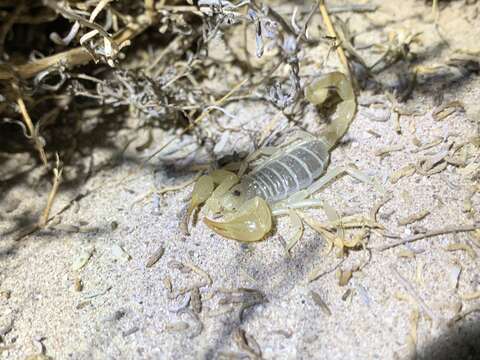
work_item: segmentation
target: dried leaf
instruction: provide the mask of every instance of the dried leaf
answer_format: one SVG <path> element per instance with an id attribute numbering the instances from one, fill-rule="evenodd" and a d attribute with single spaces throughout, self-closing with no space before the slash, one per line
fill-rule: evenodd
<path id="1" fill-rule="evenodd" d="M 398 182 L 401 178 L 411 176 L 415 173 L 416 169 L 416 168 L 413 164 L 409 164 L 399 169 L 392 173 L 390 177 L 390 182 L 394 184 Z"/>
<path id="2" fill-rule="evenodd" d="M 89 260 L 92 256 L 94 251 L 94 247 L 90 247 L 92 248 L 82 250 L 82 252 L 74 258 L 74 262 L 72 264 L 72 270 L 75 271 L 81 270 L 88 262 Z"/>
<path id="3" fill-rule="evenodd" d="M 326 314 L 324 315 L 330 316 L 333 314 L 332 313 L 328 306 L 323 300 L 321 296 L 316 292 L 314 291 L 310 291 L 310 296 L 311 294 L 312 299 L 317 306 Z"/>
<path id="4" fill-rule="evenodd" d="M 423 219 L 430 214 L 430 211 L 428 210 L 424 210 L 420 212 L 419 213 L 410 215 L 406 217 L 402 218 L 399 219 L 398 222 L 399 225 L 405 225 L 413 223 L 419 221 Z"/>
<path id="5" fill-rule="evenodd" d="M 449 244 L 445 249 L 445 250 L 450 251 L 457 251 L 461 250 L 462 251 L 466 251 L 471 258 L 474 259 L 478 256 L 477 255 L 476 253 L 470 245 L 463 243 L 457 243 L 453 244 Z"/>
<path id="6" fill-rule="evenodd" d="M 165 247 L 161 246 L 149 257 L 145 266 L 147 267 L 145 268 L 149 268 L 156 264 L 160 259 L 163 255 L 165 251 Z"/>
<path id="7" fill-rule="evenodd" d="M 339 286 L 346 286 L 352 277 L 352 273 L 353 274 L 351 270 L 341 270 L 337 273 L 339 284 Z"/>
<path id="8" fill-rule="evenodd" d="M 480 298 L 480 290 L 475 292 L 470 293 L 460 294 L 460 297 L 461 299 L 466 301 L 473 300 Z"/>

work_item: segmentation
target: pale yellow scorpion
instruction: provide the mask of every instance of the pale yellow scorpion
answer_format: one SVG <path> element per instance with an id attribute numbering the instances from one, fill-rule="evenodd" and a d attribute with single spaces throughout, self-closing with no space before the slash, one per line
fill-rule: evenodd
<path id="1" fill-rule="evenodd" d="M 223 215 L 223 221 L 215 221 L 205 217 L 205 223 L 217 233 L 225 237 L 245 242 L 252 242 L 262 240 L 272 229 L 272 216 L 287 214 L 295 209 L 321 206 L 321 200 L 309 198 L 330 181 L 341 174 L 347 173 L 364 182 L 370 182 L 370 179 L 354 168 L 344 167 L 327 170 L 331 150 L 347 130 L 356 113 L 356 98 L 350 81 L 342 72 L 332 72 L 323 76 L 305 88 L 305 96 L 313 105 L 322 105 L 327 99 L 331 90 L 335 91 L 340 99 L 333 118 L 328 126 L 316 137 L 305 132 L 299 133 L 298 139 L 283 149 L 269 148 L 259 150 L 248 157 L 244 165 L 261 155 L 271 155 L 269 158 L 245 175 L 243 175 L 248 165 L 242 166 L 237 174 L 223 169 L 215 170 L 208 175 L 201 176 L 194 186 L 190 205 L 187 214 L 187 222 L 194 210 L 204 203 L 211 214 Z"/>

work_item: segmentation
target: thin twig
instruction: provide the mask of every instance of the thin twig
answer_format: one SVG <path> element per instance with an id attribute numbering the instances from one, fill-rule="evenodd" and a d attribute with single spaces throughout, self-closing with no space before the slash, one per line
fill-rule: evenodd
<path id="1" fill-rule="evenodd" d="M 211 111 L 215 109 L 215 106 L 220 106 L 232 95 L 248 81 L 246 78 L 245 80 L 235 86 L 235 87 L 219 100 L 215 101 L 213 105 L 208 107 L 188 126 L 178 135 L 178 137 L 174 137 L 165 143 L 157 150 L 147 158 L 143 161 L 141 165 L 142 167 L 163 150 L 175 140 L 194 128 L 197 124 L 201 122 Z"/>
<path id="2" fill-rule="evenodd" d="M 332 22 L 327 8 L 324 0 L 320 0 L 319 7 L 322 17 L 327 29 L 328 35 L 333 38 L 339 39 Z M 351 80 L 351 74 L 348 61 L 341 43 L 337 45 L 336 48 L 337 53 L 340 60 L 344 66 L 347 77 Z"/>
<path id="3" fill-rule="evenodd" d="M 441 229 L 431 231 L 423 234 L 419 234 L 405 238 L 395 242 L 388 244 L 372 248 L 373 250 L 382 251 L 405 244 L 417 241 L 423 239 L 440 235 L 462 232 L 467 232 L 474 231 L 480 229 L 480 227 L 477 223 L 476 225 L 470 225 L 455 227 L 448 227 Z"/>
<path id="4" fill-rule="evenodd" d="M 393 265 L 390 265 L 390 268 L 394 275 L 395 275 L 397 279 L 400 283 L 417 302 L 422 309 L 425 313 L 430 319 L 435 320 L 436 318 L 421 297 L 413 287 L 409 281 L 403 277 Z"/>
<path id="5" fill-rule="evenodd" d="M 61 178 L 63 170 L 61 166 L 60 160 L 58 154 L 56 154 L 56 166 L 53 170 L 54 176 L 52 188 L 49 194 L 46 207 L 45 208 L 39 223 L 40 227 L 44 227 L 47 223 L 49 218 L 50 211 L 53 204 L 53 202 L 58 191 L 59 186 L 61 182 Z"/>
<path id="6" fill-rule="evenodd" d="M 39 153 L 41 159 L 44 165 L 47 166 L 47 158 L 44 149 L 44 145 L 36 132 L 35 128 L 27 110 L 25 103 L 18 90 L 17 103 L 19 107 L 20 112 L 25 123 L 28 129 L 30 138 L 33 142 L 35 147 Z"/>
<path id="7" fill-rule="evenodd" d="M 3 24 L 0 29 L 0 54 L 4 55 L 3 54 L 4 50 L 4 45 L 6 37 L 8 33 L 11 29 L 15 23 L 17 19 L 25 7 L 25 2 L 26 1 L 22 0 L 18 2 L 18 4 L 13 12 L 9 17 Z"/>
<path id="8" fill-rule="evenodd" d="M 470 309 L 466 310 L 465 310 L 456 315 L 451 319 L 447 322 L 447 326 L 452 327 L 455 323 L 469 315 L 475 312 L 480 312 L 480 306 L 477 306 Z"/>
<path id="9" fill-rule="evenodd" d="M 439 16 L 438 0 L 433 0 L 432 5 L 432 11 L 434 18 L 435 25 L 436 24 L 438 24 Z"/>
<path id="10" fill-rule="evenodd" d="M 93 30 L 95 30 L 111 42 L 115 48 L 116 44 L 113 40 L 110 34 L 104 30 L 101 26 L 78 15 L 65 9 L 59 5 L 56 1 L 50 0 L 44 0 L 45 5 L 51 8 L 61 14 L 64 18 L 77 21 L 84 26 Z"/>
<path id="11" fill-rule="evenodd" d="M 343 264 L 346 259 L 346 257 L 345 257 L 337 264 L 333 267 L 325 271 L 322 272 L 321 273 L 319 268 L 315 269 L 311 272 L 310 273 L 307 278 L 307 281 L 310 282 L 314 281 L 330 273 L 331 273 L 337 269 Z"/>
<path id="12" fill-rule="evenodd" d="M 145 13 L 146 15 L 149 20 L 152 21 L 154 17 L 155 9 L 155 1 L 153 0 L 146 0 L 144 1 Z"/>
<path id="13" fill-rule="evenodd" d="M 368 12 L 375 12 L 379 7 L 378 5 L 370 3 L 365 3 L 367 4 L 349 4 L 336 6 L 332 6 L 329 10 L 330 14 L 335 14 L 349 12 L 363 13 Z"/>
<path id="14" fill-rule="evenodd" d="M 77 66 L 86 64 L 93 60 L 93 57 L 87 49 L 83 47 L 79 47 L 69 50 L 39 59 L 32 62 L 16 66 L 12 66 L 12 71 L 3 67 L 0 67 L 0 80 L 6 80 L 15 78 L 17 76 L 22 79 L 28 79 L 49 68 L 56 65 L 61 64 L 67 68 L 71 68 Z M 113 43 L 122 44 L 126 41 L 130 40 L 142 33 L 151 25 L 147 22 L 138 21 L 129 24 L 128 26 L 113 37 Z"/>

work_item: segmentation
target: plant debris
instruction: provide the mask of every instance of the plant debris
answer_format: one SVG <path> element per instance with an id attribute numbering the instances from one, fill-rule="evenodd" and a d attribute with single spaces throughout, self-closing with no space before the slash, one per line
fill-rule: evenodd
<path id="1" fill-rule="evenodd" d="M 312 299 L 316 305 L 320 308 L 325 315 L 330 316 L 332 315 L 332 313 L 329 307 L 318 293 L 314 291 L 310 291 L 310 296 L 311 294 Z"/>
<path id="2" fill-rule="evenodd" d="M 415 242 L 423 239 L 445 234 L 463 232 L 467 232 L 479 230 L 479 226 L 475 225 L 471 226 L 472 225 L 467 225 L 463 226 L 455 227 L 451 226 L 421 234 L 414 235 L 389 244 L 384 245 L 376 247 L 375 250 L 384 251 L 389 249 L 395 247 L 409 243 Z M 397 238 L 400 236 L 392 236 Z"/>
<path id="3" fill-rule="evenodd" d="M 91 247 L 90 248 L 82 250 L 80 254 L 75 258 L 73 264 L 72 262 L 71 269 L 74 271 L 78 271 L 85 267 L 88 262 L 92 256 L 95 250 L 95 248 Z"/>
<path id="4" fill-rule="evenodd" d="M 392 265 L 391 264 L 390 268 L 392 272 L 396 277 L 401 284 L 408 292 L 417 303 L 419 307 L 423 310 L 426 316 L 432 320 L 436 320 L 436 318 L 430 309 L 425 302 L 413 287 L 411 283 L 400 274 L 396 268 Z"/>
<path id="5" fill-rule="evenodd" d="M 480 249 L 478 214 L 480 163 L 479 112 L 476 89 L 480 67 L 478 45 L 471 43 L 479 9 L 476 1 L 432 3 L 432 9 L 416 1 L 413 15 L 405 12 L 414 5 L 407 2 L 399 8 L 389 3 L 336 4 L 322 0 L 311 3 L 240 0 L 141 0 L 137 1 L 85 0 L 0 1 L 0 191 L 4 265 L 0 295 L 6 314 L 27 301 L 69 304 L 58 296 L 73 297 L 72 311 L 79 331 L 95 323 L 95 316 L 128 299 L 161 326 L 162 355 L 171 357 L 171 337 L 191 345 L 174 354 L 198 354 L 198 343 L 207 357 L 253 359 L 300 356 L 318 351 L 318 334 L 302 333 L 293 322 L 317 307 L 325 316 L 328 342 L 332 323 L 342 330 L 352 314 L 382 313 L 386 305 L 379 294 L 388 294 L 395 281 L 407 292 L 396 296 L 410 303 L 405 329 L 393 329 L 392 335 L 407 334 L 408 357 L 423 356 L 423 319 L 438 321 L 445 315 L 426 296 L 433 293 L 455 296 L 449 327 L 480 311 L 474 302 L 480 298 L 476 275 L 471 274 Z M 279 212 L 290 226 L 280 249 L 277 242 L 241 247 L 204 236 L 202 224 L 190 232 L 188 220 L 196 221 L 197 209 L 182 209 L 193 182 L 201 181 L 206 171 L 225 168 L 244 176 L 265 158 L 250 160 L 249 154 L 278 148 L 297 129 L 317 136 L 334 118 L 342 94 L 335 88 L 326 89 L 327 102 L 313 105 L 306 90 L 318 77 L 334 71 L 342 72 L 354 89 L 354 122 L 345 139 L 332 150 L 331 167 L 360 168 L 372 182 L 365 184 L 342 180 L 297 208 L 289 202 Z M 130 356 L 125 347 L 139 341 L 137 357 L 155 356 L 142 342 L 153 332 L 149 321 L 140 323 L 118 324 L 115 350 L 104 334 L 98 334 L 99 353 L 107 349 Z M 28 331 L 38 332 L 36 316 L 48 318 L 42 306 L 34 315 L 27 306 L 23 315 L 0 330 L 6 357 L 16 357 L 25 347 L 25 319 L 30 320 Z M 56 272 L 70 240 L 79 245 L 67 259 L 66 288 L 71 291 L 50 291 L 58 276 L 38 268 L 42 283 L 31 285 L 22 261 L 39 266 L 52 261 Z M 304 277 L 329 293 L 309 291 L 304 313 L 291 305 Z M 29 359 L 50 359 L 43 344 L 59 342 L 48 325 L 44 337 L 33 339 L 41 349 Z M 137 231 L 168 239 L 168 254 L 165 244 L 133 244 Z M 96 250 L 105 238 L 110 246 L 105 253 L 122 264 L 106 263 Z M 421 250 L 411 243 L 459 232 L 435 246 L 423 241 Z M 67 340 L 65 349 L 55 349 L 54 357 L 76 356 Z M 348 306 L 350 315 L 332 317 L 332 309 Z M 366 189 L 373 183 L 382 185 L 382 194 Z M 431 284 L 441 268 L 445 281 Z M 358 358 L 365 355 L 365 344 L 358 347 Z M 459 31 L 453 31 L 448 19 L 454 19 Z M 138 255 L 146 270 L 126 250 Z M 9 239 L 26 241 L 9 247 Z M 59 314 L 52 312 L 51 324 L 56 324 Z M 379 356 L 399 355 L 387 349 Z M 234 346 L 230 352 L 216 346 Z M 432 23 L 422 19 L 431 13 Z M 296 247 L 302 235 L 307 241 Z M 393 260 L 399 265 L 383 267 Z M 446 218 L 451 225 L 437 223 Z M 139 286 L 130 286 L 133 278 Z"/>
<path id="6" fill-rule="evenodd" d="M 411 164 L 409 164 L 399 169 L 391 174 L 390 178 L 390 182 L 394 184 L 398 182 L 401 178 L 406 177 L 412 176 L 416 171 L 416 169 L 415 165 Z"/>
<path id="7" fill-rule="evenodd" d="M 408 217 L 401 218 L 398 220 L 398 224 L 403 226 L 404 225 L 412 224 L 413 223 L 421 220 L 428 216 L 430 213 L 430 211 L 428 210 L 422 210 L 421 212 L 407 216 Z"/>
<path id="8" fill-rule="evenodd" d="M 160 259 L 163 255 L 165 251 L 165 248 L 162 246 L 160 246 L 148 259 L 145 266 L 147 268 L 149 268 L 156 264 Z"/>
<path id="9" fill-rule="evenodd" d="M 255 359 L 262 359 L 262 353 L 260 347 L 256 341 L 252 336 L 248 334 L 241 328 L 236 328 L 233 333 L 233 339 L 239 348 L 244 351 L 251 355 Z"/>
<path id="10" fill-rule="evenodd" d="M 458 250 L 466 251 L 469 256 L 473 259 L 477 258 L 477 255 L 473 248 L 467 244 L 461 243 L 457 243 L 453 244 L 448 244 L 445 250 L 450 251 L 460 251 Z"/>

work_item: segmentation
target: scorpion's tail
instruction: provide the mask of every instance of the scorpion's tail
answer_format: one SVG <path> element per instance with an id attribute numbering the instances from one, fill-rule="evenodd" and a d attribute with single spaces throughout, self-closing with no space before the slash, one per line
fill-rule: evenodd
<path id="1" fill-rule="evenodd" d="M 308 86 L 305 93 L 306 98 L 314 105 L 322 105 L 328 97 L 328 93 L 330 89 L 334 89 L 342 101 L 338 105 L 334 117 L 326 128 L 320 133 L 320 137 L 328 144 L 331 149 L 346 132 L 356 113 L 357 104 L 355 94 L 353 90 L 351 82 L 346 75 L 340 72 L 333 72 L 325 75 Z"/>

